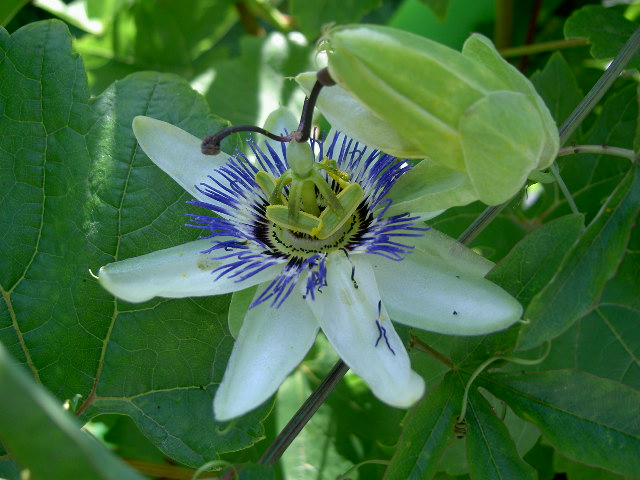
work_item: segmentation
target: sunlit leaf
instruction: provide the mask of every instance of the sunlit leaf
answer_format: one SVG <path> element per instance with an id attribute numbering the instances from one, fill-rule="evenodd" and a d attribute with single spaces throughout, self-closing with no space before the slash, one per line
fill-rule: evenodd
<path id="1" fill-rule="evenodd" d="M 574 12 L 566 21 L 564 31 L 566 37 L 587 37 L 591 46 L 591 55 L 597 59 L 610 59 L 614 57 L 634 31 L 638 25 L 624 17 L 624 10 L 620 8 L 607 8 L 597 5 L 588 5 Z M 640 68 L 640 55 L 636 55 L 628 64 L 628 68 Z"/>
<path id="2" fill-rule="evenodd" d="M 0 334 L 14 356 L 27 365 L 34 377 L 62 400 L 82 396 L 79 412 L 85 420 L 104 412 L 129 414 L 143 433 L 171 457 L 195 467 L 222 452 L 247 446 L 262 437 L 260 410 L 221 433 L 212 418 L 211 403 L 232 346 L 226 323 L 227 297 L 213 297 L 170 301 L 158 300 L 135 306 L 113 300 L 88 273 L 111 261 L 135 256 L 196 238 L 199 232 L 184 227 L 188 195 L 141 152 L 131 130 L 132 117 L 142 114 L 169 121 L 201 137 L 228 124 L 210 115 L 205 101 L 177 76 L 154 73 L 137 74 L 113 85 L 96 100 L 90 102 L 81 60 L 71 51 L 68 31 L 62 23 L 55 21 L 30 25 L 2 39 L 5 61 L 1 64 L 4 96 L 10 90 L 17 92 L 4 107 L 2 149 L 7 155 L 3 158 L 1 219 L 7 227 L 0 246 L 13 254 L 3 260 L 0 277 L 3 293 Z M 224 149 L 234 148 L 233 140 Z"/>
<path id="3" fill-rule="evenodd" d="M 94 439 L 80 429 L 81 425 L 67 412 L 63 410 L 62 405 L 41 386 L 37 385 L 27 371 L 15 364 L 4 347 L 0 343 L 0 384 L 6 389 L 0 397 L 0 436 L 7 444 L 11 453 L 21 466 L 31 472 L 30 478 L 37 480 L 61 480 L 65 479 L 102 480 L 142 480 L 143 477 L 127 466 Z"/>
<path id="4" fill-rule="evenodd" d="M 327 24 L 333 24 L 354 23 L 359 21 L 363 15 L 381 5 L 381 0 L 318 0 L 311 2 L 303 0 L 292 0 L 290 3 L 290 9 L 291 15 L 298 21 L 300 31 L 310 40 L 314 40 L 320 33 L 323 26 Z"/>

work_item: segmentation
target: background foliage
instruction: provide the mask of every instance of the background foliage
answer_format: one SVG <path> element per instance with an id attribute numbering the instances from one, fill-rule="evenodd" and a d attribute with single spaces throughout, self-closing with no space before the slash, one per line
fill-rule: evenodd
<path id="1" fill-rule="evenodd" d="M 274 468 L 256 466 L 258 458 L 338 358 L 321 335 L 302 366 L 289 377 L 272 403 L 228 425 L 213 422 L 211 402 L 233 344 L 227 325 L 228 297 L 158 300 L 135 306 L 112 299 L 89 274 L 104 264 L 195 239 L 198 232 L 184 227 L 188 195 L 152 164 L 137 145 L 130 128 L 132 117 L 142 114 L 165 120 L 201 137 L 232 123 L 260 124 L 271 110 L 283 104 L 299 111 L 304 97 L 289 76 L 316 68 L 315 44 L 325 23 L 367 22 L 393 25 L 458 48 L 472 30 L 487 34 L 530 77 L 560 126 L 638 26 L 639 5 L 601 6 L 598 2 L 559 0 L 388 0 L 304 1 L 232 0 L 75 0 L 71 2 L 4 0 L 0 12 L 0 138 L 0 290 L 0 478 L 18 479 L 23 467 L 36 479 L 190 478 L 201 464 L 218 459 L 244 466 L 240 478 L 333 479 L 362 462 L 380 461 L 349 471 L 348 478 L 428 479 L 640 479 L 640 233 L 634 225 L 640 202 L 637 161 L 594 153 L 561 157 L 557 164 L 580 213 L 573 212 L 556 183 L 535 184 L 515 198 L 471 245 L 498 265 L 489 275 L 522 302 L 528 324 L 484 337 L 455 338 L 404 329 L 414 367 L 426 379 L 428 395 L 407 413 L 380 404 L 356 376 L 347 375 Z M 569 142 L 639 149 L 637 55 Z M 474 204 L 449 210 L 431 223 L 455 238 L 485 209 Z M 466 384 L 479 365 L 491 361 L 469 389 L 464 440 L 454 438 L 454 423 L 461 412 Z M 227 152 L 243 145 L 234 137 L 223 146 Z M 540 50 L 509 48 L 543 44 Z"/>

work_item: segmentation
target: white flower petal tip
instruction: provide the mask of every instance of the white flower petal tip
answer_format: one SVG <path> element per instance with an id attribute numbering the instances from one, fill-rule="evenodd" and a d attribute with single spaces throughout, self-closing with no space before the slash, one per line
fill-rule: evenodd
<path id="1" fill-rule="evenodd" d="M 307 303 L 315 315 L 323 331 L 336 351 L 349 367 L 368 384 L 372 391 L 381 401 L 398 408 L 407 408 L 414 404 L 424 393 L 425 384 L 422 378 L 411 369 L 410 361 L 402 341 L 396 332 L 381 299 L 372 269 L 367 259 L 360 256 L 351 257 L 361 259 L 359 263 L 345 257 L 343 251 L 330 254 L 327 263 L 327 283 L 313 300 L 307 297 Z"/>
<path id="2" fill-rule="evenodd" d="M 411 254 L 401 263 L 379 258 L 374 268 L 376 279 L 379 285 L 383 300 L 394 321 L 425 330 L 450 335 L 482 335 L 505 329 L 521 319 L 523 309 L 519 302 L 504 290 L 490 281 L 478 276 L 478 268 L 473 266 L 467 274 L 460 271 L 460 266 L 454 267 L 428 257 Z M 360 260 L 355 258 L 356 269 Z M 422 262 L 426 258 L 429 262 Z"/>
<path id="3" fill-rule="evenodd" d="M 226 369 L 223 380 L 219 387 L 214 400 L 214 416 L 217 421 L 226 421 L 244 414 L 259 406 L 275 393 L 279 386 L 290 373 L 302 360 L 313 344 L 318 331 L 318 323 L 300 295 L 292 295 L 278 309 L 270 307 L 269 303 L 263 302 L 248 311 L 241 328 Z M 256 293 L 254 299 L 259 297 L 266 287 L 264 284 Z"/>
<path id="4" fill-rule="evenodd" d="M 393 390 L 386 388 L 382 389 L 378 388 L 374 390 L 372 386 L 372 391 L 377 398 L 388 405 L 396 408 L 405 409 L 409 408 L 416 404 L 424 394 L 425 390 L 425 383 L 422 377 L 412 370 L 411 370 L 401 383 L 399 382 Z"/>
<path id="5" fill-rule="evenodd" d="M 143 116 L 136 116 L 132 122 L 133 131 L 142 149 L 157 166 L 170 176 L 189 193 L 195 198 L 203 201 L 206 197 L 194 187 L 207 179 L 207 175 L 227 162 L 229 156 L 222 152 L 215 156 L 201 154 L 201 146 L 202 140 L 179 128 L 166 122 Z"/>
<path id="6" fill-rule="evenodd" d="M 98 275 L 99 282 L 105 289 L 118 298 L 133 303 L 144 302 L 155 297 L 180 298 L 222 294 L 240 290 L 275 277 L 279 269 L 275 267 L 269 267 L 241 282 L 237 278 L 229 277 L 218 278 L 212 270 L 225 265 L 225 260 L 215 260 L 215 253 L 202 254 L 212 246 L 210 239 L 204 239 L 110 264 L 100 268 Z"/>

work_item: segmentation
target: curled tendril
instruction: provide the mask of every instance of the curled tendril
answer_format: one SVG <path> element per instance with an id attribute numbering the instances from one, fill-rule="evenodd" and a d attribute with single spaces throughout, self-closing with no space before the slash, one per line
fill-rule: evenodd
<path id="1" fill-rule="evenodd" d="M 305 142 L 309 139 L 311 131 L 313 112 L 320 92 L 323 87 L 337 84 L 330 75 L 327 68 L 324 68 L 317 73 L 317 79 L 310 94 L 305 100 L 298 129 L 288 135 L 284 136 L 277 135 L 259 127 L 251 125 L 241 125 L 228 127 L 212 135 L 205 137 L 201 145 L 201 152 L 206 155 L 216 155 L 220 153 L 222 140 L 232 134 L 242 132 L 253 132 L 262 134 L 273 140 L 283 142 Z"/>
<path id="2" fill-rule="evenodd" d="M 540 363 L 546 359 L 551 349 L 551 342 L 547 340 L 545 351 L 541 357 L 536 359 L 524 359 L 516 357 L 495 356 L 488 359 L 484 362 L 474 371 L 466 385 L 462 401 L 462 405 L 460 413 L 456 418 L 456 422 L 454 424 L 454 431 L 456 438 L 461 439 L 466 435 L 467 429 L 467 423 L 465 417 L 468 404 L 468 398 L 471 386 L 477 377 L 493 363 L 496 361 L 501 360 L 514 363 L 521 365 L 535 365 Z"/>

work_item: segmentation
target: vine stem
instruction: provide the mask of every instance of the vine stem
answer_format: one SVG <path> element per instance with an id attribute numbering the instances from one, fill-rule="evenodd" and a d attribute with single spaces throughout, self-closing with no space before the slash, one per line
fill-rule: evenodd
<path id="1" fill-rule="evenodd" d="M 257 463 L 260 465 L 269 466 L 277 462 L 284 452 L 308 422 L 318 409 L 344 376 L 349 368 L 341 359 L 334 366 L 327 376 L 316 389 L 307 399 L 301 407 L 295 414 L 264 453 Z"/>
<path id="2" fill-rule="evenodd" d="M 500 49 L 499 52 L 503 58 L 509 58 L 528 55 L 567 48 L 570 48 L 588 45 L 588 39 L 580 37 L 550 41 Z"/>
<path id="3" fill-rule="evenodd" d="M 574 145 L 572 146 L 560 148 L 557 157 L 575 154 L 601 154 L 615 156 L 629 159 L 633 162 L 640 160 L 640 156 L 633 150 L 604 145 Z"/>
<path id="4" fill-rule="evenodd" d="M 569 116 L 559 129 L 560 141 L 560 145 L 564 145 L 569 138 L 605 94 L 618 77 L 633 56 L 637 53 L 640 48 L 640 28 L 637 28 L 618 53 L 604 73 L 580 103 Z"/>
<path id="5" fill-rule="evenodd" d="M 573 214 L 581 214 L 569 190 L 561 176 L 558 168 L 557 163 L 553 163 L 550 168 L 552 175 L 554 176 L 555 180 L 566 199 L 569 206 Z"/>
<path id="6" fill-rule="evenodd" d="M 494 43 L 498 49 L 508 47 L 511 43 L 513 24 L 513 0 L 495 0 L 495 9 L 496 15 L 494 33 Z"/>

